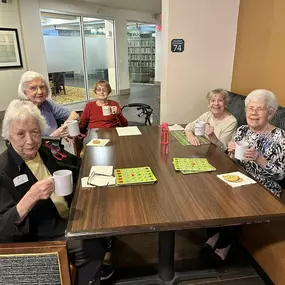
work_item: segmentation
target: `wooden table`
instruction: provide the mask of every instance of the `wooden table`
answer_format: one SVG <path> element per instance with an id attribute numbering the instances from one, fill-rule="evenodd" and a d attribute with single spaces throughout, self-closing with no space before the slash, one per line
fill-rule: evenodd
<path id="1" fill-rule="evenodd" d="M 174 271 L 174 234 L 176 230 L 237 225 L 271 220 L 285 217 L 285 206 L 262 186 L 257 183 L 237 188 L 232 188 L 216 177 L 218 174 L 241 170 L 229 157 L 213 145 L 206 145 L 198 147 L 188 146 L 183 146 L 171 136 L 169 147 L 161 147 L 160 140 L 160 132 L 158 127 L 139 127 L 143 135 L 137 136 L 118 137 L 115 129 L 107 129 L 93 130 L 90 137 L 107 138 L 111 140 L 106 147 L 87 147 L 79 177 L 88 176 L 91 165 L 112 165 L 116 168 L 150 166 L 158 181 L 151 185 L 128 186 L 101 188 L 82 188 L 79 181 L 71 209 L 71 214 L 66 233 L 66 238 L 89 238 L 136 233 L 153 232 L 159 232 L 159 277 L 155 282 L 159 284 L 173 284 Z M 173 157 L 205 157 L 218 171 L 207 173 L 185 175 L 175 172 L 172 162 Z M 151 282 L 136 282 L 132 284 L 151 284 Z"/>

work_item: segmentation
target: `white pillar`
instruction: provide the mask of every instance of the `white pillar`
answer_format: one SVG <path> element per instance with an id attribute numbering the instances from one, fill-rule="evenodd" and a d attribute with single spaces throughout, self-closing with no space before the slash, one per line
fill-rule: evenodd
<path id="1" fill-rule="evenodd" d="M 237 23 L 239 7 L 239 0 L 162 0 L 162 26 L 163 60 L 161 98 L 161 121 L 167 121 L 170 123 L 186 123 L 194 119 L 207 110 L 207 102 L 205 98 L 207 92 L 215 88 L 224 88 L 229 90 L 231 86 L 237 27 Z M 184 39 L 185 43 L 185 49 L 183 53 L 175 53 L 171 52 L 171 39 Z"/>
<path id="2" fill-rule="evenodd" d="M 40 13 L 39 0 L 26 0 L 24 1 L 19 1 L 20 19 L 21 17 L 22 31 L 24 41 L 26 56 L 27 65 L 27 69 L 39 72 L 47 79 L 48 79 L 45 49 L 42 33 Z"/>
<path id="3" fill-rule="evenodd" d="M 119 81 L 118 84 L 119 94 L 129 94 L 130 92 L 129 72 L 128 67 L 128 50 L 127 29 L 127 22 L 126 18 L 122 16 L 115 17 L 116 42 L 117 57 L 118 71 L 118 77 Z"/>

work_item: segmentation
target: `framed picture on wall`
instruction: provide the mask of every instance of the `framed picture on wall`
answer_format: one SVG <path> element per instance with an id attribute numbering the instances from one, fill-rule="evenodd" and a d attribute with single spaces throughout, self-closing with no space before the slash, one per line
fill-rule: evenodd
<path id="1" fill-rule="evenodd" d="M 18 68 L 23 67 L 20 47 L 18 34 L 17 29 L 11 28 L 0 28 L 0 68 Z"/>

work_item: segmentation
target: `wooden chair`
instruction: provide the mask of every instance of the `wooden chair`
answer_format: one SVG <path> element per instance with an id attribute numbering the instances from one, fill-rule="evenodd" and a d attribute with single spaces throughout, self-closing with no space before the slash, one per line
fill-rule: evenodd
<path id="1" fill-rule="evenodd" d="M 0 275 L 3 282 L 2 284 L 17 284 L 26 283 L 36 284 L 46 283 L 53 284 L 70 285 L 75 283 L 71 281 L 71 277 L 70 268 L 68 260 L 67 250 L 65 241 L 51 241 L 49 242 L 41 242 L 19 243 L 0 244 Z M 75 278 L 75 273 L 72 272 L 73 278 Z"/>

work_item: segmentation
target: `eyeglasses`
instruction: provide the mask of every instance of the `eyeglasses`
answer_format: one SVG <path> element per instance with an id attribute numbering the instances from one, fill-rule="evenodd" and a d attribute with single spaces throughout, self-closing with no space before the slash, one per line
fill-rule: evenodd
<path id="1" fill-rule="evenodd" d="M 97 88 L 96 90 L 97 92 L 101 92 L 102 91 L 104 93 L 108 93 L 108 90 L 104 88 L 103 89 Z"/>
<path id="2" fill-rule="evenodd" d="M 254 113 L 257 113 L 258 115 L 262 114 L 268 110 L 268 108 L 257 108 L 249 107 L 245 109 L 246 113 L 252 113 L 250 114 Z"/>

